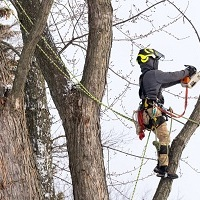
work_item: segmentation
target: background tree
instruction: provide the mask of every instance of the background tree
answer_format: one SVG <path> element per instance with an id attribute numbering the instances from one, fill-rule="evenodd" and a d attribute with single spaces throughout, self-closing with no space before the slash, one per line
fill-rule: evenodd
<path id="1" fill-rule="evenodd" d="M 25 103 L 26 107 L 25 108 L 26 114 L 27 126 L 30 138 L 30 141 L 33 147 L 34 154 L 36 158 L 38 173 L 40 176 L 41 184 L 42 188 L 42 192 L 44 195 L 43 199 L 55 199 L 55 193 L 53 181 L 52 151 L 51 128 L 51 123 L 49 110 L 47 106 L 47 100 L 45 82 L 41 72 L 38 68 L 34 62 L 31 62 L 30 68 L 25 86 Z"/>

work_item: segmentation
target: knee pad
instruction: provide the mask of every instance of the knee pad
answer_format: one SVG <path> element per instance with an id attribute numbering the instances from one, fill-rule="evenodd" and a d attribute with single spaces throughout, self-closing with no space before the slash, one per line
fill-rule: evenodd
<path id="1" fill-rule="evenodd" d="M 168 154 L 169 150 L 169 146 L 167 145 L 160 145 L 160 147 L 158 153 L 161 154 Z"/>

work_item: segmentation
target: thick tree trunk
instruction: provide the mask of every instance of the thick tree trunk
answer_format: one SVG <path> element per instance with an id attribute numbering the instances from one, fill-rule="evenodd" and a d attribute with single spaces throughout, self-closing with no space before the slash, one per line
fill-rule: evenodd
<path id="1" fill-rule="evenodd" d="M 103 154 L 101 145 L 100 122 L 100 105 L 96 102 L 92 100 L 81 90 L 82 86 L 74 86 L 71 88 L 69 84 L 69 77 L 62 62 L 61 63 L 60 57 L 56 55 L 57 51 L 49 33 L 47 29 L 44 31 L 45 40 L 51 47 L 55 53 L 52 52 L 42 39 L 39 43 L 46 55 L 45 55 L 38 48 L 35 54 L 39 65 L 50 89 L 52 97 L 61 117 L 67 140 L 67 144 L 69 155 L 70 169 L 72 177 L 74 200 L 108 200 L 108 192 L 106 182 L 105 171 L 103 161 Z M 99 100 L 101 101 L 104 92 L 106 81 L 106 76 L 108 68 L 112 39 L 112 8 L 110 0 L 88 0 L 89 16 L 89 29 L 88 47 L 86 60 L 83 74 L 83 78 L 81 82 L 87 90 Z M 27 10 L 30 10 L 30 16 L 34 18 L 34 12 L 31 13 L 31 8 L 25 0 L 23 7 Z M 65 77 L 57 67 L 59 67 L 66 75 Z M 25 18 L 20 13 L 19 15 L 21 20 Z"/>
<path id="2" fill-rule="evenodd" d="M 95 199 L 98 200 L 104 199 L 104 200 L 108 199 L 108 192 L 107 190 L 105 173 L 104 169 L 103 156 L 101 144 L 101 138 L 99 116 L 99 105 L 95 102 L 90 99 L 85 95 L 76 91 L 71 93 L 71 98 L 68 98 L 66 102 L 68 103 L 69 108 L 64 116 L 62 116 L 64 126 L 66 133 L 68 143 L 67 143 L 69 155 L 70 171 L 71 171 L 73 187 L 74 195 L 74 199 L 79 200 L 77 199 L 84 200 L 84 199 L 91 200 Z"/>
<path id="3" fill-rule="evenodd" d="M 30 145 L 28 132 L 26 128 L 26 122 L 25 115 L 23 106 L 20 110 L 14 110 L 10 103 L 9 97 L 4 99 L 6 104 L 1 105 L 0 114 L 0 199 L 5 200 L 33 200 L 31 199 L 40 200 L 41 198 L 41 194 L 39 181 L 37 172 L 35 164 L 35 160 L 33 157 L 31 145 Z M 0 70 L 0 81 L 5 85 L 13 83 L 9 69 L 8 61 L 5 55 L 1 52 L 3 56 L 0 57 L 1 61 Z M 20 103 L 23 105 L 23 102 Z"/>
<path id="4" fill-rule="evenodd" d="M 68 147 L 70 163 L 70 167 L 74 189 L 74 197 L 76 200 L 81 199 L 93 200 L 94 199 L 99 200 L 104 199 L 108 199 L 108 191 L 107 191 L 101 143 L 100 118 L 100 105 L 96 102 L 89 98 L 86 94 L 73 91 L 71 95 L 68 95 L 67 104 L 69 108 L 63 119 L 68 143 Z M 88 0 L 88 4 L 89 32 L 87 53 L 85 65 L 83 73 L 83 77 L 81 82 L 86 89 L 99 100 L 101 101 L 105 88 L 107 71 L 109 63 L 110 54 L 112 39 L 112 7 L 110 1 Z"/>
<path id="5" fill-rule="evenodd" d="M 34 199 L 37 200 L 42 199 L 39 184 L 37 172 L 28 135 L 26 128 L 26 126 L 23 109 L 19 112 L 14 112 L 8 109 L 7 109 L 0 112 L 0 147 L 1 145 L 0 152 L 0 199 L 7 200 L 30 200 Z"/>
<path id="6" fill-rule="evenodd" d="M 8 83 L 13 84 L 11 95 L 4 96 L 4 102 L 0 101 L 1 106 L 0 115 L 0 141 L 1 145 L 0 152 L 0 198 L 7 200 L 38 200 L 43 199 L 41 192 L 41 187 L 34 157 L 32 151 L 32 147 L 30 143 L 26 123 L 23 98 L 24 98 L 24 86 L 29 68 L 30 61 L 35 50 L 35 47 L 40 38 L 40 35 L 43 31 L 45 26 L 49 11 L 53 2 L 44 0 L 41 4 L 41 10 L 37 17 L 37 22 L 32 30 L 29 34 L 21 55 L 17 68 L 14 81 L 14 83 L 9 70 L 9 62 L 4 54 L 4 50 L 7 54 L 7 48 L 2 50 L 1 55 L 0 82 L 7 86 Z"/>

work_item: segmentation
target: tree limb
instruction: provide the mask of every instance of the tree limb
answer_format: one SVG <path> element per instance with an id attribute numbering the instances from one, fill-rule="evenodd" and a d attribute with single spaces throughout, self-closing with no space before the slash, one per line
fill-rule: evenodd
<path id="1" fill-rule="evenodd" d="M 38 18 L 36 22 L 33 26 L 27 38 L 27 40 L 22 51 L 20 59 L 18 64 L 16 76 L 13 85 L 13 90 L 12 95 L 13 103 L 15 104 L 15 108 L 19 107 L 19 103 L 23 96 L 24 92 L 24 87 L 26 80 L 27 75 L 29 70 L 29 66 L 37 44 L 40 39 L 40 37 L 44 30 L 51 7 L 54 1 L 52 0 L 43 0 L 40 7 L 38 15 Z"/>

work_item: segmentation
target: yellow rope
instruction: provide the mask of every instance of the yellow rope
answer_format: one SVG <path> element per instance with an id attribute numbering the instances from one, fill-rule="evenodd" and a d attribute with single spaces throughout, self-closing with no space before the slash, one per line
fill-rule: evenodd
<path id="1" fill-rule="evenodd" d="M 187 120 L 198 125 L 199 127 L 200 123 L 200 122 L 198 122 L 189 118 L 182 116 L 182 118 Z M 175 113 L 173 113 L 176 115 L 179 115 Z M 174 119 L 173 116 L 172 118 Z M 177 119 L 176 121 L 178 121 Z"/>
<path id="2" fill-rule="evenodd" d="M 150 136 L 151 131 L 150 131 L 148 136 L 147 141 L 145 146 L 141 157 L 142 157 L 141 163 L 140 166 L 137 176 L 136 181 L 134 187 L 134 189 L 132 195 L 131 200 L 133 200 L 137 185 L 141 171 L 143 165 L 144 159 L 148 144 Z"/>

